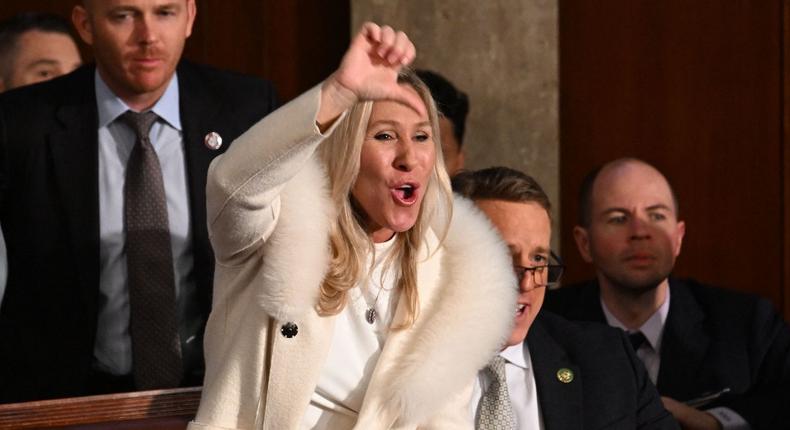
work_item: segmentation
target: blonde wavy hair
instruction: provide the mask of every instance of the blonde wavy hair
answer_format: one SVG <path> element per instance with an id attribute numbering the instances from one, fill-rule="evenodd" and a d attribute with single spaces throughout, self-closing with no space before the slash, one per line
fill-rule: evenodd
<path id="1" fill-rule="evenodd" d="M 354 201 L 351 192 L 359 171 L 361 151 L 374 102 L 367 101 L 356 104 L 319 149 L 320 156 L 325 165 L 329 177 L 331 198 L 337 209 L 337 219 L 332 223 L 330 233 L 331 259 L 328 271 L 321 285 L 318 312 L 322 315 L 334 315 L 340 313 L 347 304 L 348 292 L 365 277 L 370 276 L 370 267 L 366 267 L 367 257 L 374 252 L 373 239 L 365 232 L 363 224 L 365 215 Z M 398 83 L 412 87 L 419 95 L 427 108 L 436 155 L 436 160 L 428 182 L 415 225 L 406 232 L 398 233 L 394 247 L 385 264 L 385 272 L 397 266 L 396 286 L 408 304 L 405 322 L 393 328 L 400 329 L 413 325 L 419 314 L 419 299 L 417 289 L 417 266 L 419 254 L 429 230 L 433 230 L 439 240 L 438 248 L 444 240 L 452 213 L 452 192 L 442 156 L 437 109 L 428 89 L 412 70 L 404 70 L 399 74 Z M 435 249 L 427 251 L 429 256 Z"/>

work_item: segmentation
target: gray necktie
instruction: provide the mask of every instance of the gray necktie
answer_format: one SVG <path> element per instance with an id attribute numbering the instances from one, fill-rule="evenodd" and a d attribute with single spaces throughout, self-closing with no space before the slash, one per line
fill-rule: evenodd
<path id="1" fill-rule="evenodd" d="M 166 199 L 162 174 L 158 158 L 149 138 L 150 129 L 158 117 L 154 112 L 139 113 L 128 111 L 120 117 L 136 134 L 137 139 L 127 164 L 124 194 L 125 206 L 126 251 L 130 307 L 130 332 L 132 345 L 134 381 L 138 389 L 154 389 L 178 387 L 182 378 L 181 349 L 177 326 L 173 261 L 170 239 Z"/>
<path id="2" fill-rule="evenodd" d="M 497 354 L 491 361 L 485 369 L 489 376 L 491 381 L 480 402 L 479 416 L 477 430 L 517 430 L 516 421 L 509 396 L 505 373 L 505 359 Z"/>

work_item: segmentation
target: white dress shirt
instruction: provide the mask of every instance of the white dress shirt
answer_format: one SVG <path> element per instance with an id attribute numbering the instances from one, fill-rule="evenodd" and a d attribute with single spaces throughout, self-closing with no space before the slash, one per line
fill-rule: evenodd
<path id="1" fill-rule="evenodd" d="M 498 354 L 506 359 L 505 370 L 509 396 L 516 421 L 518 429 L 545 429 L 539 406 L 537 389 L 529 351 L 526 341 L 520 344 L 508 347 Z M 470 405 L 470 412 L 476 424 L 478 422 L 479 406 L 483 393 L 487 390 L 491 382 L 490 377 L 487 372 L 480 370 L 473 390 L 472 401 Z"/>
<path id="2" fill-rule="evenodd" d="M 670 298 L 670 289 L 667 289 L 666 299 L 659 308 L 638 330 L 642 332 L 647 340 L 637 349 L 636 354 L 644 364 L 652 382 L 656 385 L 660 364 L 660 353 L 664 327 L 669 310 Z M 748 423 L 736 412 L 729 408 L 722 407 L 705 410 L 719 421 L 723 430 L 747 430 L 751 429 Z M 619 328 L 630 334 L 636 332 L 630 330 L 612 314 L 601 298 L 601 306 L 607 322 L 611 326 Z"/>
<path id="3" fill-rule="evenodd" d="M 133 130 L 116 119 L 130 108 L 113 93 L 96 71 L 95 85 L 98 113 L 99 200 L 100 220 L 100 291 L 97 335 L 94 349 L 95 365 L 99 370 L 116 375 L 130 374 L 132 367 L 131 339 L 129 333 L 129 301 L 125 247 L 124 212 L 124 187 L 127 162 L 137 139 Z M 159 117 L 151 129 L 150 138 L 161 165 L 166 198 L 174 267 L 177 311 L 182 344 L 191 342 L 200 327 L 186 327 L 195 324 L 194 318 L 184 317 L 194 313 L 196 287 L 193 277 L 193 264 L 191 226 L 184 149 L 180 120 L 178 78 L 174 75 L 165 92 L 152 109 Z"/>

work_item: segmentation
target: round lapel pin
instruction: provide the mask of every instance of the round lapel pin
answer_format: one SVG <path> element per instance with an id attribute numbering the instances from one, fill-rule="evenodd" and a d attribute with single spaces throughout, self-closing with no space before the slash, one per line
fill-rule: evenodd
<path id="1" fill-rule="evenodd" d="M 212 150 L 216 150 L 220 148 L 222 144 L 222 138 L 217 132 L 211 132 L 206 135 L 204 139 L 204 143 L 206 147 Z"/>
<path id="2" fill-rule="evenodd" d="M 562 368 L 557 371 L 556 375 L 558 380 L 563 383 L 567 384 L 573 381 L 574 377 L 574 375 L 573 371 L 567 368 Z"/>

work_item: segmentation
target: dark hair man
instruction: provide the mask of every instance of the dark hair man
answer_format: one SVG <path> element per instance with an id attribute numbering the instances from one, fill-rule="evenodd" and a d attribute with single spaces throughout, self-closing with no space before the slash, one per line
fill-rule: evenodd
<path id="1" fill-rule="evenodd" d="M 202 337 L 210 305 L 214 261 L 206 232 L 205 197 L 206 174 L 211 160 L 225 149 L 219 139 L 230 142 L 275 107 L 274 90 L 267 82 L 181 61 L 184 44 L 192 29 L 196 13 L 195 0 L 85 0 L 73 9 L 72 20 L 82 39 L 92 47 L 96 63 L 57 79 L 0 95 L 0 217 L 8 248 L 9 274 L 5 298 L 0 309 L 0 401 L 16 401 L 140 389 L 152 389 L 202 384 Z"/>
<path id="2" fill-rule="evenodd" d="M 72 71 L 81 65 L 80 54 L 70 32 L 68 21 L 57 14 L 28 12 L 16 15 L 0 23 L 0 92 L 30 84 L 45 81 Z"/>
<path id="3" fill-rule="evenodd" d="M 80 66 L 81 58 L 70 32 L 68 22 L 58 15 L 47 13 L 25 12 L 0 22 L 0 92 L 50 79 L 70 72 Z M 2 302 L 7 278 L 7 261 L 4 237 L 0 229 L 0 302 Z"/>
<path id="4" fill-rule="evenodd" d="M 554 259 L 550 247 L 551 228 L 549 199 L 536 181 L 526 174 L 502 166 L 471 172 L 461 172 L 453 180 L 454 191 L 474 200 L 476 204 L 492 221 L 511 251 L 520 289 L 513 331 L 504 348 L 480 374 L 474 393 L 473 412 L 477 429 L 504 428 L 543 428 L 547 429 L 598 428 L 660 429 L 677 428 L 677 424 L 662 405 L 655 388 L 650 382 L 644 368 L 628 345 L 628 341 L 622 332 L 596 324 L 574 324 L 541 309 L 547 285 L 557 283 L 562 267 Z"/>
<path id="5" fill-rule="evenodd" d="M 440 114 L 440 135 L 443 157 L 447 171 L 451 177 L 464 167 L 464 154 L 462 146 L 465 130 L 466 117 L 469 110 L 469 104 L 467 95 L 458 89 L 449 81 L 437 73 L 427 70 L 416 70 L 417 74 L 427 85 L 435 101 Z"/>
<path id="6" fill-rule="evenodd" d="M 595 266 L 598 279 L 580 285 L 563 287 L 547 295 L 546 307 L 571 319 L 604 322 L 628 332 L 637 355 L 642 359 L 666 406 L 685 428 L 739 428 L 771 429 L 787 427 L 790 418 L 790 330 L 768 301 L 752 295 L 702 285 L 694 281 L 669 278 L 682 244 L 686 224 L 679 220 L 677 200 L 666 178 L 654 167 L 640 160 L 626 158 L 613 161 L 590 173 L 582 186 L 579 223 L 574 230 L 577 246 L 584 259 Z"/>

